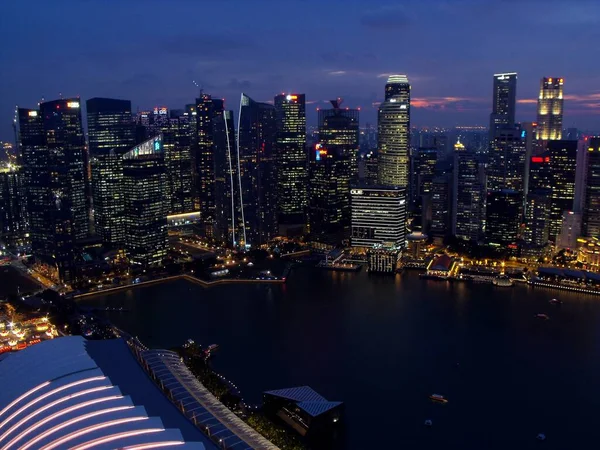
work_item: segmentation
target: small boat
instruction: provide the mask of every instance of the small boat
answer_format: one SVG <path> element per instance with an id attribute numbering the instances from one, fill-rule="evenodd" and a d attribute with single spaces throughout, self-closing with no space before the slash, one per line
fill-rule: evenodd
<path id="1" fill-rule="evenodd" d="M 539 433 L 536 438 L 541 441 L 544 441 L 546 439 L 546 435 L 543 433 Z"/>
<path id="2" fill-rule="evenodd" d="M 559 305 L 557 304 L 561 304 L 563 303 L 559 300 L 555 298 L 554 298 L 549 301 L 550 304 Z"/>
<path id="3" fill-rule="evenodd" d="M 448 401 L 443 395 L 437 394 L 433 394 L 429 396 L 430 400 L 432 400 L 432 401 L 444 404 L 448 403 Z"/>
<path id="4" fill-rule="evenodd" d="M 432 420 L 430 419 L 428 419 L 424 421 L 424 425 L 430 427 L 432 426 Z"/>
<path id="5" fill-rule="evenodd" d="M 548 320 L 551 318 L 546 314 L 540 313 L 533 316 L 536 318 L 544 320 Z"/>

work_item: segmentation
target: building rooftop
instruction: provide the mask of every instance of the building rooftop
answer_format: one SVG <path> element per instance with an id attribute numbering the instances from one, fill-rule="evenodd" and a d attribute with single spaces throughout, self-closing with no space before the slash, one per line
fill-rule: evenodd
<path id="1" fill-rule="evenodd" d="M 116 448 L 138 449 L 145 448 L 170 448 L 202 450 L 216 448 L 200 431 L 193 426 L 161 392 L 135 360 L 124 340 L 87 341 L 77 335 L 46 341 L 0 360 L 0 385 L 11 388 L 0 390 L 0 447 L 22 449 L 57 448 L 109 450 Z"/>
<path id="2" fill-rule="evenodd" d="M 407 75 L 403 74 L 392 74 L 394 75 L 389 75 L 387 82 L 389 84 L 399 84 L 404 83 L 408 84 L 409 82 Z"/>
<path id="3" fill-rule="evenodd" d="M 308 386 L 297 387 L 277 390 L 267 391 L 264 394 L 287 399 L 297 402 L 297 406 L 309 414 L 310 416 L 315 417 L 336 407 L 342 404 L 342 402 L 336 401 L 329 401 Z"/>

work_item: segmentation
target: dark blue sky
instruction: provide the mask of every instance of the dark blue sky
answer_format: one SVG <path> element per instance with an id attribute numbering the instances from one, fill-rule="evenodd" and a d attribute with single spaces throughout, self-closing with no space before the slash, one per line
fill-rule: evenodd
<path id="1" fill-rule="evenodd" d="M 209 93 L 226 99 L 229 108 L 235 108 L 242 90 L 259 102 L 272 100 L 274 94 L 289 90 L 307 94 L 309 122 L 313 121 L 317 105 L 340 95 L 348 106 L 362 106 L 361 123 L 374 122 L 377 102 L 381 100 L 387 73 L 406 73 L 413 85 L 413 125 L 487 125 L 491 104 L 492 75 L 496 72 L 518 71 L 518 120 L 535 120 L 535 102 L 540 76 L 565 77 L 565 124 L 597 129 L 600 100 L 600 60 L 597 49 L 600 36 L 600 2 L 596 0 L 407 0 L 403 1 L 365 0 L 105 0 L 43 1 L 7 0 L 0 2 L 0 61 L 2 69 L 0 88 L 0 139 L 12 140 L 11 122 L 15 105 L 34 106 L 43 95 L 47 99 L 78 95 L 85 99 L 96 96 L 132 99 L 134 108 L 164 105 L 175 108 L 194 101 L 197 91 L 191 80 L 197 80 Z"/>

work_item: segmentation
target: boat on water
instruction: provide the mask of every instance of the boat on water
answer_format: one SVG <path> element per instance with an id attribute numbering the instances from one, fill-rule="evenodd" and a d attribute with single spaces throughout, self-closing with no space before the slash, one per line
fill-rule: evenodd
<path id="1" fill-rule="evenodd" d="M 219 345 L 217 344 L 212 344 L 208 346 L 207 350 L 208 352 L 212 352 L 218 349 L 219 347 Z"/>
<path id="2" fill-rule="evenodd" d="M 514 283 L 509 277 L 505 276 L 498 276 L 492 280 L 492 282 L 494 286 L 505 287 L 513 287 Z"/>
<path id="3" fill-rule="evenodd" d="M 448 401 L 443 395 L 437 394 L 433 394 L 429 396 L 430 400 L 431 400 L 434 402 L 445 404 L 449 402 Z"/>
<path id="4" fill-rule="evenodd" d="M 550 304 L 559 305 L 557 304 L 561 304 L 563 303 L 559 300 L 555 298 L 554 298 L 549 301 Z"/>
<path id="5" fill-rule="evenodd" d="M 550 318 L 547 314 L 539 313 L 540 314 L 537 314 L 533 317 L 543 320 L 549 320 Z"/>

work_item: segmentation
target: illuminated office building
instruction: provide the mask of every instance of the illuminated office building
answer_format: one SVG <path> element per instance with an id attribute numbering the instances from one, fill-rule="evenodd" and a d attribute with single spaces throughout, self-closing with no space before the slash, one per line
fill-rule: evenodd
<path id="1" fill-rule="evenodd" d="M 406 223 L 407 216 L 406 201 L 406 189 L 395 187 L 365 186 L 351 189 L 351 243 L 352 247 L 371 248 L 376 245 L 389 244 L 401 248 L 405 247 L 407 234 Z"/>
<path id="2" fill-rule="evenodd" d="M 482 238 L 485 226 L 485 218 L 486 186 L 484 166 L 476 153 L 462 146 L 456 145 L 454 159 L 454 190 L 452 216 L 452 234 L 461 239 L 476 241 Z"/>
<path id="3" fill-rule="evenodd" d="M 522 194 L 513 190 L 501 190 L 488 193 L 486 211 L 487 215 L 486 226 L 486 237 L 489 243 L 497 245 L 507 246 L 512 244 L 518 239 L 522 215 Z"/>
<path id="4" fill-rule="evenodd" d="M 190 113 L 177 110 L 172 110 L 168 119 L 163 121 L 161 132 L 163 136 L 163 146 L 167 177 L 168 214 L 181 214 L 193 211 L 192 160 L 192 144 L 196 130 L 196 124 L 195 117 L 190 115 Z"/>
<path id="5" fill-rule="evenodd" d="M 308 200 L 308 157 L 306 149 L 306 129 L 305 94 L 280 94 L 275 97 L 274 103 L 276 110 L 277 136 L 276 137 L 277 195 L 280 224 L 306 224 L 305 216 Z"/>
<path id="6" fill-rule="evenodd" d="M 409 157 L 410 135 L 410 85 L 405 75 L 391 75 L 386 86 L 386 97 L 384 102 L 380 105 L 378 113 L 378 182 L 382 185 L 403 187 L 407 188 L 409 183 Z"/>
<path id="7" fill-rule="evenodd" d="M 562 139 L 563 123 L 563 90 L 564 78 L 555 78 L 545 77 L 541 79 L 540 91 L 538 99 L 537 132 L 537 140 L 558 140 Z"/>
<path id="8" fill-rule="evenodd" d="M 122 100 L 102 98 L 94 98 L 86 101 L 89 148 L 92 178 L 92 196 L 93 200 L 95 232 L 101 238 L 103 243 L 109 246 L 118 246 L 124 244 L 125 229 L 124 216 L 123 171 L 122 156 L 135 145 L 135 128 L 131 111 L 131 102 L 127 100 Z"/>
<path id="9" fill-rule="evenodd" d="M 357 184 L 358 180 L 359 110 L 340 107 L 341 99 L 331 101 L 333 109 L 319 109 L 319 142 L 310 153 L 309 172 L 309 206 L 308 210 L 310 234 L 316 239 L 329 239 L 333 242 L 341 240 L 350 230 L 350 187 Z"/>
<path id="10" fill-rule="evenodd" d="M 523 240 L 527 243 L 539 247 L 545 246 L 549 240 L 550 218 L 551 189 L 536 189 L 529 192 L 526 199 L 525 218 L 525 227 L 523 235 Z"/>
<path id="11" fill-rule="evenodd" d="M 451 230 L 450 224 L 451 214 L 451 185 L 450 174 L 446 173 L 441 173 L 433 177 L 431 191 L 431 219 L 428 230 L 426 227 L 422 230 L 439 241 L 448 235 Z"/>
<path id="12" fill-rule="evenodd" d="M 418 148 L 413 154 L 411 160 L 411 182 L 409 188 L 409 197 L 411 200 L 409 206 L 412 220 L 411 227 L 412 231 L 419 231 L 424 229 L 428 229 L 428 225 L 431 220 L 431 195 L 433 180 L 436 175 L 436 169 L 439 153 L 437 149 L 433 148 Z"/>
<path id="13" fill-rule="evenodd" d="M 600 137 L 592 137 L 587 143 L 587 148 L 585 148 L 586 156 L 586 183 L 583 210 L 583 235 L 586 237 L 595 238 L 600 237 Z"/>
<path id="14" fill-rule="evenodd" d="M 11 163 L 0 165 L 0 241 L 12 247 L 18 247 L 26 244 L 27 240 L 26 197 L 24 189 L 23 172 L 22 168 Z"/>
<path id="15" fill-rule="evenodd" d="M 553 182 L 551 162 L 550 156 L 547 154 L 542 154 L 530 157 L 529 174 L 529 191 L 535 191 L 541 189 L 552 189 Z"/>
<path id="16" fill-rule="evenodd" d="M 238 131 L 239 183 L 241 187 L 240 195 L 241 199 L 242 233 L 240 240 L 246 247 L 264 245 L 278 234 L 277 206 L 277 185 L 275 157 L 276 120 L 275 107 L 271 104 L 256 102 L 243 93 L 241 99 Z"/>
<path id="17" fill-rule="evenodd" d="M 550 235 L 551 239 L 556 239 L 561 232 L 563 213 L 566 211 L 572 211 L 574 206 L 575 194 L 577 150 L 578 146 L 577 141 L 554 140 L 547 141 L 547 150 L 544 154 L 544 158 L 549 156 L 552 175 L 552 186 L 550 220 Z"/>
<path id="18" fill-rule="evenodd" d="M 490 140 L 494 139 L 497 130 L 505 128 L 512 128 L 515 124 L 517 73 L 506 73 L 494 74 L 493 94 L 492 107 L 492 112 L 490 118 Z"/>
<path id="19" fill-rule="evenodd" d="M 498 129 L 490 146 L 488 159 L 487 178 L 487 187 L 488 191 L 498 191 L 507 189 L 522 193 L 524 192 L 526 147 L 524 139 L 524 132 L 517 127 Z"/>
<path id="20" fill-rule="evenodd" d="M 376 185 L 378 178 L 378 163 L 377 152 L 371 151 L 364 155 L 363 163 L 364 161 L 364 180 L 365 184 Z"/>
<path id="21" fill-rule="evenodd" d="M 214 237 L 232 247 L 238 247 L 243 239 L 243 230 L 240 207 L 238 166 L 237 151 L 233 111 L 225 110 L 215 116 L 212 120 L 212 128 L 215 182 L 214 187 L 214 201 L 215 205 L 214 224 Z"/>
<path id="22" fill-rule="evenodd" d="M 162 144 L 162 134 L 134 147 L 123 156 L 123 187 L 125 212 L 124 216 L 125 228 L 125 249 L 130 262 L 144 267 L 161 265 L 166 257 L 167 253 L 167 216 L 168 200 L 166 196 L 166 186 L 167 182 L 164 155 Z"/>
<path id="23" fill-rule="evenodd" d="M 74 244 L 76 239 L 87 237 L 89 227 L 86 194 L 87 172 L 85 168 L 85 150 L 79 98 L 72 98 L 40 103 L 40 110 L 19 108 L 17 114 L 19 149 L 23 163 L 23 178 L 27 201 L 28 221 L 31 241 L 32 253 L 36 260 L 56 270 L 58 278 L 65 283 L 76 280 Z"/>

